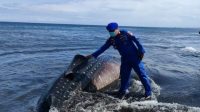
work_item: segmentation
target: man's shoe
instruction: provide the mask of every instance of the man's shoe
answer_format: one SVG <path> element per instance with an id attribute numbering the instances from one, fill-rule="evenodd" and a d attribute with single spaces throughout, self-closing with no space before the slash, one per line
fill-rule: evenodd
<path id="1" fill-rule="evenodd" d="M 152 99 L 151 95 L 147 96 L 146 95 L 145 100 L 151 100 Z"/>
<path id="2" fill-rule="evenodd" d="M 126 92 L 121 92 L 119 91 L 117 95 L 117 98 L 122 99 L 124 99 L 127 94 L 129 94 L 129 90 L 124 91 Z"/>
<path id="3" fill-rule="evenodd" d="M 119 93 L 117 96 L 117 98 L 122 99 L 124 99 L 126 95 L 126 94 Z"/>
<path id="4" fill-rule="evenodd" d="M 143 97 L 139 100 L 141 101 L 150 100 L 152 100 L 152 96 L 150 95 L 148 96 Z"/>

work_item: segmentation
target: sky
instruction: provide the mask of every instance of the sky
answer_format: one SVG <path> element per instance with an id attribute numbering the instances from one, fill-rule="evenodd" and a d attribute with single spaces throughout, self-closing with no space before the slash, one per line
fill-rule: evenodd
<path id="1" fill-rule="evenodd" d="M 200 0 L 0 0 L 0 21 L 26 22 L 47 23 L 75 24 L 103 25 L 105 25 L 111 22 L 117 22 L 121 25 L 126 26 L 137 26 L 160 27 L 200 27 Z"/>

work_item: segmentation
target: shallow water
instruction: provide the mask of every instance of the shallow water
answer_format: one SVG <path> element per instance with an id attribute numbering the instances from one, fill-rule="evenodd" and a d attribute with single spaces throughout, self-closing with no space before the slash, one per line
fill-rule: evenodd
<path id="1" fill-rule="evenodd" d="M 42 24 L 4 23 L 0 23 L 0 85 L 0 112 L 11 112 L 34 111 L 38 100 L 41 95 L 45 93 L 57 77 L 65 70 L 75 54 L 82 54 L 86 55 L 92 53 L 103 44 L 108 37 L 105 27 L 101 26 L 62 25 Z M 146 51 L 144 61 L 147 67 L 146 68 L 150 76 L 157 84 L 161 86 L 161 94 L 157 101 L 164 102 L 174 102 L 187 105 L 200 107 L 199 99 L 200 101 L 200 63 L 200 36 L 197 31 L 200 29 L 176 28 L 154 28 L 132 27 L 122 27 L 125 29 L 132 31 L 139 39 L 144 46 Z M 112 47 L 104 53 L 106 54 L 119 57 L 119 54 Z"/>

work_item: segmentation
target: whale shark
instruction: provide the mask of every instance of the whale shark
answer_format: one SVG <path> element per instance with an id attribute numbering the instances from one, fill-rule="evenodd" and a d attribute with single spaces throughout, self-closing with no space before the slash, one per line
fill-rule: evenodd
<path id="1" fill-rule="evenodd" d="M 99 58 L 95 59 L 94 58 L 90 59 L 86 59 L 84 56 L 80 55 L 76 55 L 73 59 L 72 61 L 65 72 L 61 75 L 59 77 L 53 84 L 49 90 L 45 95 L 41 97 L 38 103 L 38 112 L 49 112 L 49 110 L 56 110 L 60 112 L 65 109 L 65 101 L 68 100 L 79 91 L 83 90 L 92 92 L 100 90 L 102 90 L 110 84 L 114 82 L 115 80 L 119 79 L 119 73 L 120 63 L 118 59 L 114 57 L 108 56 L 100 56 Z"/>

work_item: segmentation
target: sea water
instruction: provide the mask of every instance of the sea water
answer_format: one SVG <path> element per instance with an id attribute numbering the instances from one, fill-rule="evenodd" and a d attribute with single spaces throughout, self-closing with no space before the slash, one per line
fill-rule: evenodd
<path id="1" fill-rule="evenodd" d="M 22 23 L 16 23 L 2 22 L 0 25 L 0 97 L 0 112 L 33 112 L 41 95 L 45 93 L 59 75 L 64 72 L 74 56 L 77 54 L 88 55 L 92 53 L 104 44 L 109 35 L 104 26 L 75 25 L 55 24 L 44 24 Z M 149 75 L 161 88 L 161 92 L 158 100 L 159 102 L 178 103 L 186 105 L 200 107 L 200 43 L 200 36 L 198 33 L 200 29 L 190 28 L 164 28 L 142 27 L 119 27 L 130 31 L 135 35 L 145 48 L 146 52 L 143 60 L 146 66 L 146 69 Z M 117 51 L 111 47 L 103 54 L 114 56 L 120 58 L 120 56 Z"/>

